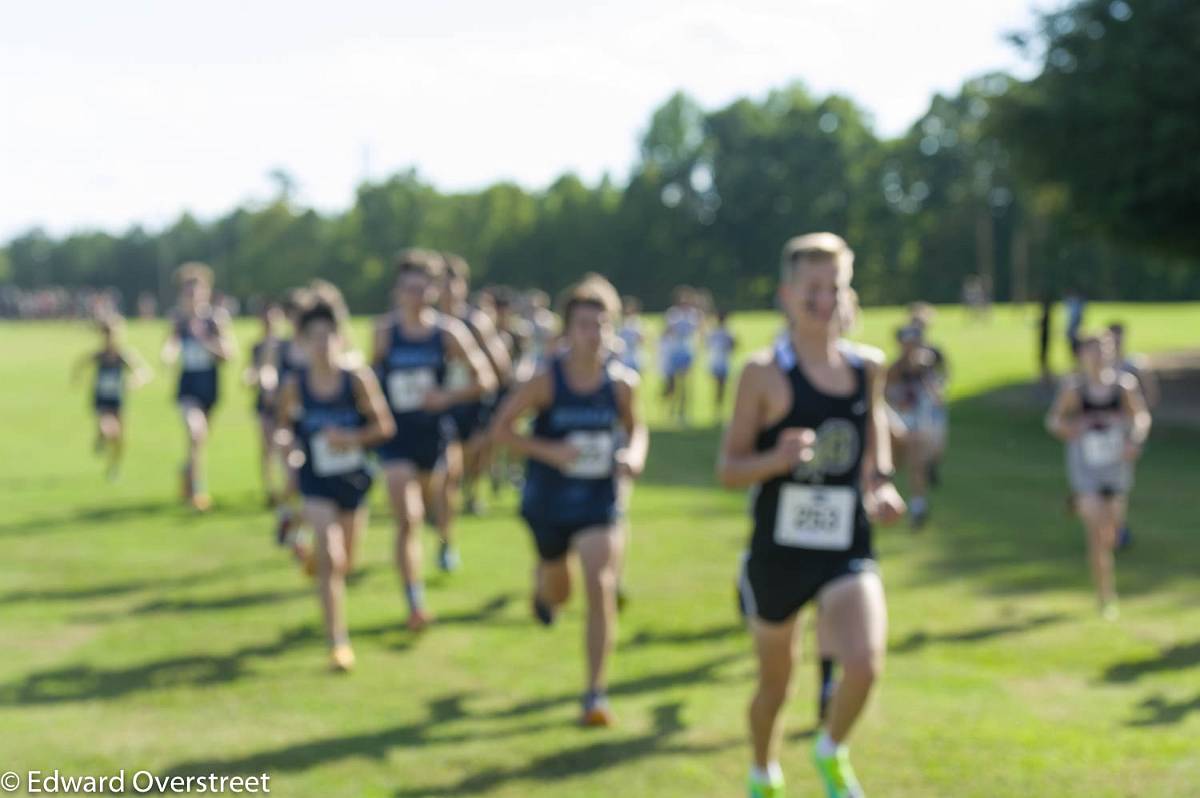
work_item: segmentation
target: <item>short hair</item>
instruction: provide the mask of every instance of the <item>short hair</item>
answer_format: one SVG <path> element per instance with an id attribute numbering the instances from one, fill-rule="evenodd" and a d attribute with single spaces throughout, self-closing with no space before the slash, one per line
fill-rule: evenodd
<path id="1" fill-rule="evenodd" d="M 455 253 L 447 252 L 440 253 L 445 267 L 446 276 L 450 278 L 459 279 L 469 282 L 471 274 L 470 266 L 465 258 Z"/>
<path id="2" fill-rule="evenodd" d="M 293 287 L 284 293 L 281 305 L 286 315 L 291 316 L 301 311 L 308 302 L 310 293 L 308 289 L 303 287 Z"/>
<path id="3" fill-rule="evenodd" d="M 339 289 L 331 282 L 319 278 L 311 281 L 308 287 L 308 295 L 312 304 L 323 304 L 329 306 L 334 314 L 334 321 L 340 327 L 349 320 L 349 311 L 343 295 Z"/>
<path id="4" fill-rule="evenodd" d="M 191 282 L 199 282 L 211 289 L 214 282 L 214 273 L 212 268 L 203 262 L 192 261 L 181 264 L 175 271 L 175 278 L 177 285 L 182 286 Z"/>
<path id="5" fill-rule="evenodd" d="M 1124 323 L 1117 321 L 1109 324 L 1107 328 L 1108 332 L 1119 337 L 1123 337 L 1126 331 Z"/>
<path id="6" fill-rule="evenodd" d="M 932 320 L 936 313 L 934 308 L 930 303 L 922 301 L 917 301 L 909 304 L 908 309 L 908 313 L 911 319 L 922 324 L 928 325 Z"/>
<path id="7" fill-rule="evenodd" d="M 836 234 L 828 232 L 817 232 L 794 237 L 786 242 L 782 250 L 780 279 L 785 282 L 790 281 L 803 264 L 814 261 L 834 260 L 838 267 L 839 275 L 848 284 L 853 275 L 853 266 L 854 254 L 845 240 Z"/>
<path id="8" fill-rule="evenodd" d="M 420 248 L 406 248 L 397 253 L 395 260 L 395 276 L 397 280 L 407 274 L 414 273 L 423 275 L 433 280 L 440 278 L 445 267 L 445 262 L 441 254 L 432 250 Z"/>
<path id="9" fill-rule="evenodd" d="M 98 331 L 102 334 L 107 335 L 115 335 L 120 332 L 124 325 L 124 318 L 120 315 L 116 313 L 110 313 L 98 319 L 96 323 Z"/>
<path id="10" fill-rule="evenodd" d="M 631 295 L 627 295 L 622 298 L 623 309 L 624 313 L 628 314 L 639 313 L 641 309 L 641 303 L 639 299 Z"/>
<path id="11" fill-rule="evenodd" d="M 611 282 L 598 273 L 588 273 L 578 282 L 566 289 L 560 297 L 559 306 L 564 326 L 570 323 L 571 315 L 576 308 L 590 306 L 606 311 L 614 320 L 621 314 L 621 303 L 619 294 Z"/>
<path id="12" fill-rule="evenodd" d="M 301 310 L 297 325 L 298 331 L 303 334 L 309 326 L 320 321 L 326 321 L 332 324 L 336 330 L 340 331 L 340 325 L 337 309 L 329 302 L 324 299 L 315 297 Z"/>

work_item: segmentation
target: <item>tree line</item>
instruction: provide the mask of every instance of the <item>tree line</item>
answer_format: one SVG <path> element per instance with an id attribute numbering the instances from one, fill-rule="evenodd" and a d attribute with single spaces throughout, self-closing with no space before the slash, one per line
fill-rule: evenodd
<path id="1" fill-rule="evenodd" d="M 193 258 L 212 264 L 222 290 L 242 298 L 273 295 L 318 276 L 336 281 L 357 311 L 379 311 L 387 301 L 388 263 L 399 248 L 416 245 L 459 252 L 471 262 L 477 281 L 556 290 L 585 271 L 599 271 L 652 308 L 662 307 L 678 283 L 705 286 L 728 308 L 765 307 L 771 300 L 780 243 L 797 232 L 826 229 L 841 233 L 856 248 L 858 289 L 864 304 L 959 300 L 964 279 L 977 274 L 990 285 L 995 299 L 1025 301 L 1078 289 L 1094 297 L 1149 301 L 1200 297 L 1200 158 L 1200 118 L 1193 106 L 1200 89 L 1200 6 L 1184 0 L 1085 0 L 1040 18 L 1037 30 L 1013 36 L 1013 43 L 1041 62 L 1041 73 L 1025 83 L 997 73 L 968 80 L 954 96 L 937 95 L 904 135 L 886 140 L 873 132 L 867 111 L 841 95 L 816 96 L 798 83 L 710 110 L 679 92 L 654 111 L 641 138 L 640 154 L 626 182 L 604 178 L 592 186 L 567 173 L 541 191 L 502 182 L 472 193 L 443 193 L 412 169 L 358 186 L 352 207 L 324 215 L 296 203 L 292 178 L 275 172 L 275 196 L 206 221 L 185 213 L 163 230 L 85 231 L 55 238 L 36 228 L 14 238 L 0 252 L 0 281 L 24 287 L 112 285 L 129 298 L 147 290 L 166 300 L 173 266 Z"/>

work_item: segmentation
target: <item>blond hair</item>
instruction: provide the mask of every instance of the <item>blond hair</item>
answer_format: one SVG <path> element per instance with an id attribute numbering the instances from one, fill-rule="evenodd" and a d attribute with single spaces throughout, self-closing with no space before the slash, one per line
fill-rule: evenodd
<path id="1" fill-rule="evenodd" d="M 848 285 L 853 275 L 854 253 L 843 238 L 831 232 L 817 232 L 794 237 L 786 242 L 782 251 L 780 276 L 782 281 L 787 282 L 793 278 L 800 267 L 809 262 L 832 260 L 837 264 L 840 279 Z"/>
<path id="2" fill-rule="evenodd" d="M 606 311 L 613 320 L 617 319 L 620 315 L 622 307 L 620 296 L 612 283 L 600 274 L 592 272 L 584 275 L 582 279 L 568 288 L 560 295 L 559 306 L 564 325 L 569 324 L 571 312 L 577 307 L 587 305 L 598 307 Z"/>
<path id="3" fill-rule="evenodd" d="M 174 275 L 177 285 L 181 286 L 189 282 L 200 282 L 210 289 L 214 284 L 214 273 L 212 268 L 204 263 L 196 261 L 185 262 L 177 268 Z"/>
<path id="4" fill-rule="evenodd" d="M 395 260 L 395 274 L 396 280 L 407 273 L 416 273 L 421 274 L 433 280 L 439 279 L 444 271 L 446 264 L 444 257 L 438 252 L 422 248 L 406 248 L 397 253 Z"/>

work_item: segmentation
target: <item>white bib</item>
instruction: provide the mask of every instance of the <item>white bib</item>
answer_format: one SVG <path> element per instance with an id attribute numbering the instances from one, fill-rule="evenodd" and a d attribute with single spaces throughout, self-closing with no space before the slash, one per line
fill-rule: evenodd
<path id="1" fill-rule="evenodd" d="M 613 434 L 609 431 L 578 431 L 569 433 L 566 437 L 566 442 L 578 450 L 580 454 L 564 472 L 567 477 L 586 479 L 597 479 L 609 477 L 613 470 L 614 444 Z"/>
<path id="2" fill-rule="evenodd" d="M 472 374 L 467 364 L 460 360 L 456 359 L 450 361 L 447 365 L 445 387 L 449 390 L 455 391 L 467 387 L 471 382 Z"/>
<path id="3" fill-rule="evenodd" d="M 345 449 L 335 449 L 330 446 L 326 433 L 321 432 L 311 437 L 310 450 L 313 472 L 317 477 L 330 477 L 352 472 L 363 468 L 365 464 L 365 457 L 362 448 L 357 446 Z"/>
<path id="4" fill-rule="evenodd" d="M 213 358 L 210 352 L 195 339 L 189 338 L 182 341 L 181 356 L 182 368 L 186 371 L 200 371 L 210 369 L 213 364 Z"/>
<path id="5" fill-rule="evenodd" d="M 98 374 L 95 388 L 98 398 L 115 400 L 120 398 L 122 386 L 122 376 L 119 372 L 106 371 Z"/>
<path id="6" fill-rule="evenodd" d="M 1103 429 L 1085 431 L 1081 437 L 1080 442 L 1084 462 L 1088 467 L 1099 468 L 1114 465 L 1120 461 L 1123 451 L 1125 440 L 1124 431 L 1119 427 L 1114 426 Z"/>
<path id="7" fill-rule="evenodd" d="M 433 368 L 419 368 L 391 372 L 387 379 L 388 393 L 392 409 L 398 412 L 409 412 L 421 409 L 426 396 L 436 383 L 436 376 Z"/>
<path id="8" fill-rule="evenodd" d="M 775 543 L 783 546 L 834 551 L 844 551 L 850 548 L 854 530 L 856 495 L 854 489 L 848 486 L 825 486 L 785 484 L 780 491 L 774 536 Z"/>

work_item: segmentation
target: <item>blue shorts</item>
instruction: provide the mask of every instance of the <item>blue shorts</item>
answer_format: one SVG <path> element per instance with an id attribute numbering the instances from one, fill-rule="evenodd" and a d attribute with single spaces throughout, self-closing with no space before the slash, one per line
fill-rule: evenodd
<path id="1" fill-rule="evenodd" d="M 477 432 L 486 429 L 487 417 L 487 405 L 481 401 L 476 401 L 455 406 L 449 410 L 448 415 L 453 425 L 454 438 L 462 443 L 471 439 Z"/>
<path id="2" fill-rule="evenodd" d="M 556 561 L 568 554 L 573 538 L 583 531 L 600 527 L 611 527 L 616 519 L 604 519 L 584 523 L 562 524 L 548 523 L 525 516 L 524 518 L 532 533 L 539 558 L 544 561 Z"/>
<path id="3" fill-rule="evenodd" d="M 693 356 L 692 352 L 684 350 L 679 350 L 672 353 L 669 360 L 668 373 L 672 375 L 688 370 L 691 366 L 693 362 Z"/>
<path id="4" fill-rule="evenodd" d="M 341 511 L 350 511 L 358 509 L 363 503 L 373 482 L 373 473 L 369 471 L 356 471 L 348 474 L 331 477 L 318 477 L 307 466 L 299 470 L 299 491 L 305 498 L 318 498 L 332 501 Z"/>
<path id="5" fill-rule="evenodd" d="M 217 372 L 213 370 L 196 372 L 181 372 L 176 396 L 177 402 L 187 401 L 196 404 L 207 414 L 218 401 L 218 389 Z"/>
<path id="6" fill-rule="evenodd" d="M 431 416 L 425 413 L 407 414 L 396 418 L 397 432 L 391 439 L 377 447 L 376 452 L 383 465 L 402 462 L 411 462 L 420 472 L 432 472 L 444 455 L 448 441 L 454 437 L 453 421 L 446 415 Z"/>

